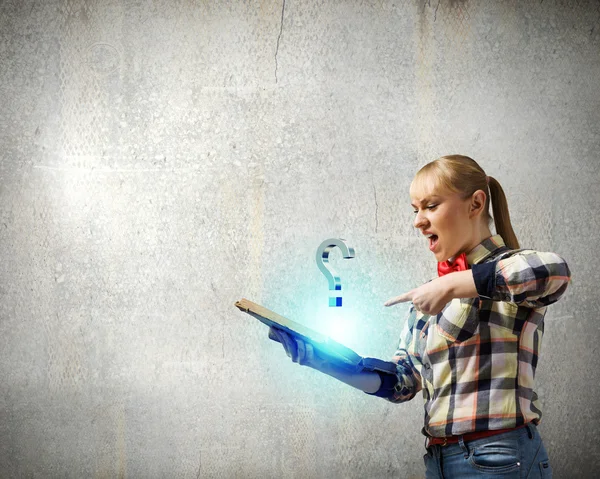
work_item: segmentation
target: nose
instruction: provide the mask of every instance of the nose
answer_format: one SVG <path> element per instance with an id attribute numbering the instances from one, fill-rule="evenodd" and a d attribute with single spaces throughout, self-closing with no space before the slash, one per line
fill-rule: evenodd
<path id="1" fill-rule="evenodd" d="M 427 221 L 425 217 L 421 211 L 420 211 L 415 215 L 414 226 L 415 228 L 420 229 L 427 225 Z"/>

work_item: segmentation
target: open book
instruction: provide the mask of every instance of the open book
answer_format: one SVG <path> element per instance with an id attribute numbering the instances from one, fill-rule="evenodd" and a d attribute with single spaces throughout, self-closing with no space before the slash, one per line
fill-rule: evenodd
<path id="1" fill-rule="evenodd" d="M 268 326 L 279 329 L 289 334 L 294 338 L 300 339 L 311 344 L 317 356 L 354 374 L 363 371 L 378 371 L 396 374 L 396 364 L 389 361 L 384 361 L 376 358 L 362 357 L 351 349 L 318 332 L 282 316 L 260 305 L 245 299 L 241 299 L 234 304 L 241 310 L 253 316 Z"/>

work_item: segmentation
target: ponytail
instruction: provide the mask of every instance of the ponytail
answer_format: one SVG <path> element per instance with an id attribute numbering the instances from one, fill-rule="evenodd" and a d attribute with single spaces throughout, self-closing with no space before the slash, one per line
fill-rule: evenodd
<path id="1" fill-rule="evenodd" d="M 503 239 L 506 245 L 512 249 L 518 249 L 520 248 L 518 240 L 513 230 L 510 220 L 507 201 L 503 189 L 497 180 L 489 175 L 488 179 L 488 183 L 493 214 L 496 231 Z"/>

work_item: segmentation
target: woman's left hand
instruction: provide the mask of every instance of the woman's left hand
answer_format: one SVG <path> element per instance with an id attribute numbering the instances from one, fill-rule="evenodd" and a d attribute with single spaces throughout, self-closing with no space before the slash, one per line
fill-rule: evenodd
<path id="1" fill-rule="evenodd" d="M 443 310 L 446 304 L 452 300 L 452 298 L 442 278 L 437 278 L 399 296 L 392 298 L 385 303 L 385 306 L 391 306 L 403 302 L 411 301 L 417 310 L 425 314 L 432 315 L 436 315 Z"/>

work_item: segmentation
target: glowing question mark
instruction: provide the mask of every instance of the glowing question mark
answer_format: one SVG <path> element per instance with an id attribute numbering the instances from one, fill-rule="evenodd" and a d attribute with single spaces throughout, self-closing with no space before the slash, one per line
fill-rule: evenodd
<path id="1" fill-rule="evenodd" d="M 329 264 L 329 254 L 332 249 L 336 247 L 340 248 L 345 259 L 351 259 L 355 257 L 355 250 L 347 245 L 344 239 L 331 238 L 322 242 L 317 251 L 316 256 L 316 261 L 318 267 L 328 280 L 329 288 L 330 291 L 341 291 L 342 288 L 340 278 Z M 329 307 L 342 307 L 342 297 L 335 295 L 329 297 Z"/>

